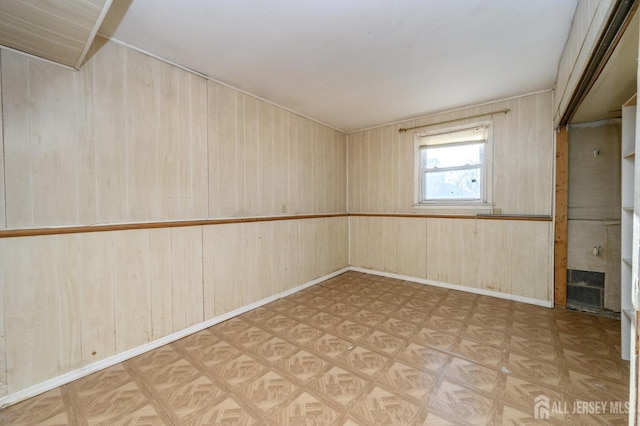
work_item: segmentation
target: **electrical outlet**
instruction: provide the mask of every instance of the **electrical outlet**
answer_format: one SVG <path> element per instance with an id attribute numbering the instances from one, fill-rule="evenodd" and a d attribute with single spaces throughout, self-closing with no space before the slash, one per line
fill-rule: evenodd
<path id="1" fill-rule="evenodd" d="M 502 212 L 501 208 L 493 208 L 493 214 L 498 215 L 502 214 Z"/>

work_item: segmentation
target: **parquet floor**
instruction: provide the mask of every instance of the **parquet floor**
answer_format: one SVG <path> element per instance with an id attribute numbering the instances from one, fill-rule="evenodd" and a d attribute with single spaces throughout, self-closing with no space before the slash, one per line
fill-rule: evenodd
<path id="1" fill-rule="evenodd" d="M 347 273 L 125 362 L 0 411 L 0 423 L 15 425 L 102 424 L 106 425 L 163 424 L 190 425 L 345 425 L 534 424 L 545 423 L 534 418 L 535 399 L 549 410 L 549 424 L 626 424 L 626 413 L 617 413 L 628 399 L 628 364 L 620 360 L 620 321 L 530 305 L 353 272 Z"/>

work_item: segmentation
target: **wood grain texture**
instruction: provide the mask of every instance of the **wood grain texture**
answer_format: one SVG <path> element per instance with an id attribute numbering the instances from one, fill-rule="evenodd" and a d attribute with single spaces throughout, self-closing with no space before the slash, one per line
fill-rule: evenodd
<path id="1" fill-rule="evenodd" d="M 31 238 L 23 240 L 19 245 L 2 242 L 1 246 L 3 265 L 2 271 L 5 301 L 4 310 L 7 372 L 7 393 L 12 393 L 60 374 L 60 353 L 61 331 L 58 325 L 57 305 L 58 277 L 56 273 L 57 259 L 50 254 L 57 252 L 57 245 L 64 237 L 57 236 L 50 238 Z M 34 255 L 37 260 L 37 267 L 33 267 Z"/>
<path id="2" fill-rule="evenodd" d="M 78 237 L 78 248 L 80 255 L 78 281 L 83 284 L 80 287 L 80 304 L 82 331 L 81 339 L 82 343 L 82 358 L 84 365 L 116 354 L 116 318 L 115 314 L 116 298 L 116 272 L 119 267 L 116 262 L 115 243 L 117 236 L 111 233 L 103 234 L 84 234 Z"/>
<path id="3" fill-rule="evenodd" d="M 556 85 L 556 95 L 553 109 L 555 125 L 559 124 L 574 91 L 578 84 L 595 48 L 609 16 L 616 2 L 612 0 L 583 0 L 578 3 L 567 42 L 560 60 Z"/>
<path id="4" fill-rule="evenodd" d="M 170 235 L 171 241 L 171 256 L 170 260 L 171 272 L 171 297 L 172 333 L 204 321 L 203 278 L 202 263 L 203 259 L 202 227 L 179 229 L 171 229 Z"/>
<path id="5" fill-rule="evenodd" d="M 425 278 L 427 256 L 426 249 L 427 219 L 423 218 L 407 219 L 409 218 L 352 216 L 350 220 L 350 227 L 351 265 L 386 272 L 396 273 L 421 278 Z"/>
<path id="6" fill-rule="evenodd" d="M 414 125 L 414 121 L 405 122 L 374 129 L 352 133 L 348 135 L 348 187 L 348 200 L 349 212 L 356 213 L 364 212 L 377 213 L 411 213 L 413 201 L 413 135 L 409 133 L 398 133 L 399 128 Z"/>
<path id="7" fill-rule="evenodd" d="M 115 273 L 114 291 L 116 303 L 115 308 L 116 352 L 122 352 L 148 342 L 152 340 L 152 304 L 149 235 L 151 231 L 147 230 L 125 232 L 114 240 L 114 250 L 117 267 Z"/>
<path id="8" fill-rule="evenodd" d="M 5 193 L 5 184 L 4 147 L 4 134 L 3 117 L 2 102 L 0 101 L 0 230 L 6 228 L 6 216 Z M 1 63 L 2 58 L 0 56 L 0 100 L 1 100 L 2 96 L 2 81 L 1 74 L 2 70 Z"/>
<path id="9" fill-rule="evenodd" d="M 8 393 L 7 384 L 7 363 L 6 357 L 7 353 L 6 348 L 5 305 L 5 278 L 3 273 L 0 273 L 0 384 L 0 397 L 4 396 Z M 0 249 L 0 265 L 4 264 L 4 253 L 2 249 Z"/>
<path id="10" fill-rule="evenodd" d="M 11 165 L 6 171 L 8 227 L 57 226 L 207 218 L 207 198 L 206 85 L 204 79 L 113 43 L 98 44 L 91 59 L 81 71 L 73 72 L 8 52 L 2 52 L 3 80 L 8 90 L 2 91 L 5 110 L 5 161 Z"/>
<path id="11" fill-rule="evenodd" d="M 351 265 L 373 270 L 411 276 L 450 284 L 454 284 L 547 301 L 551 301 L 551 247 L 550 243 L 552 223 L 535 221 L 463 220 L 452 218 L 422 218 L 371 216 L 350 216 Z"/>
<path id="12" fill-rule="evenodd" d="M 0 301 L 4 300 L 0 337 L 0 380 L 8 386 L 1 393 L 14 392 L 141 345 L 229 311 L 288 290 L 348 265 L 348 219 L 346 215 L 346 135 L 263 101 L 173 67 L 118 44 L 98 39 L 84 68 L 76 73 L 3 50 L 0 54 L 4 157 L 0 163 L 9 165 L 3 174 L 7 202 L 0 245 Z"/>
<path id="13" fill-rule="evenodd" d="M 399 133 L 398 128 L 434 124 L 429 130 L 450 127 L 454 124 L 437 125 L 442 121 L 459 119 L 458 125 L 475 122 L 479 119 L 464 119 L 466 117 L 509 108 L 510 112 L 493 115 L 493 142 L 492 151 L 493 173 L 487 177 L 487 185 L 491 188 L 495 207 L 500 208 L 503 214 L 551 216 L 553 168 L 552 91 L 548 91 L 494 103 L 431 116 L 403 123 L 348 134 L 349 213 L 421 213 L 413 208 L 415 183 L 414 170 L 414 132 Z M 452 208 L 449 213 L 466 213 Z M 433 211 L 436 215 L 444 211 Z"/>
<path id="14" fill-rule="evenodd" d="M 12 393 L 180 330 L 203 321 L 202 242 L 200 227 L 170 229 L 150 229 L 113 232 L 27 237 L 1 241 L 0 248 L 2 294 L 5 298 L 3 317 L 6 345 L 7 389 Z"/>
<path id="15" fill-rule="evenodd" d="M 236 223 L 224 225 L 203 227 L 204 312 L 206 318 L 214 317 L 290 289 L 348 265 L 348 219 L 343 217 L 308 220 L 250 223 Z"/>
<path id="16" fill-rule="evenodd" d="M 334 213 L 346 211 L 346 161 L 345 157 L 346 137 L 339 132 L 212 81 L 207 81 L 209 113 L 208 136 L 210 181 L 209 188 L 209 217 L 240 217 L 285 214 Z"/>
<path id="17" fill-rule="evenodd" d="M 568 129 L 563 126 L 556 135 L 556 172 L 555 195 L 555 221 L 554 244 L 554 303 L 559 306 L 566 306 L 567 284 L 567 267 L 568 245 L 568 192 L 569 160 Z"/>
<path id="18" fill-rule="evenodd" d="M 109 7 L 112 1 L 54 0 L 45 2 L 37 1 L 24 1 L 8 0 L 3 2 L 0 8 L 0 44 L 72 67 L 79 67 L 87 46 L 91 44 L 95 30 L 100 24 L 104 9 Z"/>

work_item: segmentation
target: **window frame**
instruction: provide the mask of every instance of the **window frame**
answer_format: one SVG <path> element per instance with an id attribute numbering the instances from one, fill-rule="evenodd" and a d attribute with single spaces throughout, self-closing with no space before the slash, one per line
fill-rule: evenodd
<path id="1" fill-rule="evenodd" d="M 492 208 L 492 192 L 493 124 L 491 120 L 476 122 L 451 127 L 435 129 L 424 132 L 418 132 L 414 134 L 414 159 L 415 169 L 414 176 L 415 180 L 414 189 L 414 208 L 436 208 L 475 209 Z M 454 199 L 422 200 L 423 188 L 424 183 L 422 169 L 420 160 L 422 148 L 427 144 L 422 144 L 424 137 L 459 132 L 477 127 L 485 127 L 487 130 L 487 138 L 485 142 L 477 141 L 444 143 L 439 146 L 470 145 L 476 143 L 480 143 L 484 144 L 484 156 L 482 164 L 480 168 L 481 172 L 481 182 L 480 199 Z"/>

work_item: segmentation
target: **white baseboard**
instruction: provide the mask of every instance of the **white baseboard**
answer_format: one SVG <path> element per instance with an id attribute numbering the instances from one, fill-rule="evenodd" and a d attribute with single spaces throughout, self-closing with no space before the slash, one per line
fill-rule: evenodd
<path id="1" fill-rule="evenodd" d="M 553 302 L 521 296 L 488 290 L 437 281 L 424 279 L 403 275 L 378 271 L 357 267 L 350 267 L 349 270 L 380 276 L 403 280 L 417 283 L 462 291 L 505 299 L 545 307 L 550 308 L 554 307 Z"/>
<path id="2" fill-rule="evenodd" d="M 292 294 L 349 271 L 349 266 L 316 279 L 280 293 L 255 302 L 189 327 L 161 338 L 120 353 L 37 384 L 0 398 L 0 409 L 38 395 L 99 371 L 185 337 L 269 303 Z"/>

